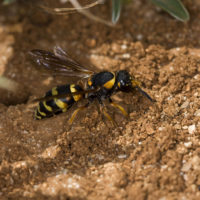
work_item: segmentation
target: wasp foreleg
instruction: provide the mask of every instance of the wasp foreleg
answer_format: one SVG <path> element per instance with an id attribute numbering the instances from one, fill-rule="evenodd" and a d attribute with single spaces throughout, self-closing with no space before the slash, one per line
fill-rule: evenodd
<path id="1" fill-rule="evenodd" d="M 100 110 L 102 114 L 103 112 L 103 116 L 104 116 L 111 122 L 113 126 L 117 126 L 117 125 L 114 119 L 109 115 L 107 111 L 107 107 L 101 102 L 100 103 Z"/>
<path id="2" fill-rule="evenodd" d="M 118 108 L 125 117 L 128 117 L 128 114 L 123 107 L 118 104 L 114 102 L 113 102 L 111 98 L 109 98 L 109 101 L 110 105 L 111 105 L 116 108 Z"/>

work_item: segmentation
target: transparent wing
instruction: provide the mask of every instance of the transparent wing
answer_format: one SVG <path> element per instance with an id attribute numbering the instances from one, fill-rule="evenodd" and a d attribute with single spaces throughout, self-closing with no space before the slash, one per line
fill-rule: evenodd
<path id="1" fill-rule="evenodd" d="M 83 78 L 87 78 L 94 74 L 95 72 L 88 69 L 84 67 L 77 62 L 72 59 L 63 49 L 57 46 L 54 49 L 54 53 L 48 51 L 37 49 L 31 50 L 29 53 L 32 59 L 37 65 L 39 67 L 42 69 L 48 70 L 52 72 L 54 75 L 69 76 L 74 76 Z"/>

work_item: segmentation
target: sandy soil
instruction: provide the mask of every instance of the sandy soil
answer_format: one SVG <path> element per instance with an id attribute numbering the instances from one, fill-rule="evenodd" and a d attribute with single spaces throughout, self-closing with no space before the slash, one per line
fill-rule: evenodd
<path id="1" fill-rule="evenodd" d="M 200 6 L 198 1 L 189 1 L 184 1 L 191 14 L 191 20 L 187 23 L 182 23 L 177 21 L 164 12 L 158 10 L 151 4 L 144 1 L 137 1 L 124 9 L 119 23 L 114 29 L 87 19 L 79 14 L 64 16 L 53 16 L 38 10 L 36 6 L 19 2 L 6 7 L 0 6 L 0 73 L 16 81 L 21 85 L 15 94 L 0 89 L 0 199 L 77 199 L 102 200 L 106 199 L 115 200 L 120 199 L 137 200 L 200 199 L 200 74 L 200 39 Z M 124 106 L 129 113 L 129 118 L 125 119 L 117 110 L 109 109 L 119 126 L 113 127 L 107 122 L 102 121 L 101 117 L 98 113 L 95 105 L 82 112 L 70 128 L 67 122 L 72 111 L 45 120 L 37 121 L 33 118 L 36 105 L 31 102 L 34 98 L 43 96 L 45 92 L 54 86 L 77 81 L 66 78 L 55 77 L 51 75 L 43 76 L 27 58 L 27 51 L 36 48 L 52 50 L 55 45 L 59 45 L 65 49 L 82 64 L 101 70 L 108 70 L 113 71 L 121 69 L 129 70 L 136 78 L 144 83 L 144 90 L 156 100 L 156 104 L 150 104 L 147 99 L 138 94 L 133 95 L 119 94 L 114 96 L 117 102 Z M 102 5 L 90 10 L 96 15 L 109 17 L 109 5 Z"/>

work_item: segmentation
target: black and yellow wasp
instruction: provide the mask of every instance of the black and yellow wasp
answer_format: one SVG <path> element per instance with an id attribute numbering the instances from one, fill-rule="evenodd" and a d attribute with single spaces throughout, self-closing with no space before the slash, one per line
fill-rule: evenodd
<path id="1" fill-rule="evenodd" d="M 61 85 L 53 88 L 47 92 L 45 96 L 36 100 L 40 101 L 35 114 L 35 118 L 39 120 L 44 118 L 51 117 L 54 115 L 65 112 L 71 108 L 75 104 L 81 100 L 86 98 L 87 103 L 83 106 L 77 108 L 73 113 L 69 121 L 70 125 L 72 123 L 79 111 L 84 109 L 88 107 L 95 99 L 99 102 L 101 111 L 105 117 L 109 120 L 114 123 L 112 117 L 108 114 L 106 105 L 103 103 L 107 99 L 111 105 L 117 108 L 121 111 L 123 115 L 127 116 L 128 115 L 124 108 L 118 104 L 112 101 L 111 96 L 115 93 L 120 91 L 123 92 L 133 92 L 137 90 L 145 96 L 151 101 L 153 101 L 149 95 L 140 88 L 141 83 L 138 81 L 125 70 L 122 70 L 114 72 L 104 71 L 96 73 L 95 72 L 84 67 L 75 61 L 64 51 L 59 47 L 54 47 L 54 53 L 43 50 L 36 49 L 29 52 L 34 62 L 39 66 L 45 69 L 50 70 L 56 75 L 68 76 L 74 76 L 78 77 L 82 79 L 87 78 L 86 84 L 76 83 L 78 84 L 71 84 Z"/>

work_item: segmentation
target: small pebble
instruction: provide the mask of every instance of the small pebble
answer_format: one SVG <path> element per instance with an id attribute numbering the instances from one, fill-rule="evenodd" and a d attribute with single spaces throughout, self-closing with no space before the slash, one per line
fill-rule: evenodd
<path id="1" fill-rule="evenodd" d="M 200 115 L 200 109 L 196 110 L 198 111 L 195 111 L 194 115 L 199 117 Z"/>
<path id="2" fill-rule="evenodd" d="M 192 163 L 190 162 L 188 162 L 184 164 L 181 170 L 182 171 L 184 172 L 188 172 L 192 166 Z"/>
<path id="3" fill-rule="evenodd" d="M 123 50 L 127 49 L 127 45 L 123 44 L 122 46 L 121 44 L 121 49 L 123 49 Z"/>
<path id="4" fill-rule="evenodd" d="M 136 36 L 137 40 L 142 40 L 143 39 L 143 35 L 141 34 L 139 34 Z"/>
<path id="5" fill-rule="evenodd" d="M 159 200 L 167 200 L 167 198 L 166 197 L 163 197 L 159 198 Z"/>
<path id="6" fill-rule="evenodd" d="M 188 129 L 188 126 L 183 126 L 182 129 L 186 129 L 184 130 Z"/>
<path id="7" fill-rule="evenodd" d="M 195 124 L 191 125 L 188 127 L 188 132 L 191 134 L 195 132 L 196 128 Z"/>
<path id="8" fill-rule="evenodd" d="M 96 155 L 97 159 L 102 160 L 104 159 L 104 156 L 99 154 Z"/>
<path id="9" fill-rule="evenodd" d="M 150 125 L 146 125 L 146 130 L 148 135 L 150 135 L 154 133 L 154 130 L 152 126 Z"/>
<path id="10" fill-rule="evenodd" d="M 189 104 L 188 100 L 187 102 L 186 100 L 181 106 L 182 109 L 187 108 Z"/>
<path id="11" fill-rule="evenodd" d="M 96 45 L 96 40 L 94 39 L 87 39 L 86 41 L 86 45 L 91 48 L 95 47 Z"/>
<path id="12" fill-rule="evenodd" d="M 173 127 L 176 127 L 174 128 L 180 130 L 181 129 L 181 125 L 179 124 L 177 124 Z"/>
<path id="13" fill-rule="evenodd" d="M 187 174 L 184 174 L 183 177 L 185 181 L 188 181 L 188 177 Z"/>
<path id="14" fill-rule="evenodd" d="M 185 142 L 184 145 L 185 147 L 190 148 L 192 146 L 192 142 Z"/>
<path id="15" fill-rule="evenodd" d="M 131 164 L 134 169 L 135 165 L 135 161 L 134 159 L 131 163 Z"/>
<path id="16" fill-rule="evenodd" d="M 198 74 L 194 76 L 194 79 L 198 80 L 197 79 L 199 78 L 199 74 Z"/>
<path id="17" fill-rule="evenodd" d="M 194 95 L 196 98 L 198 96 L 198 92 L 195 92 Z"/>
<path id="18" fill-rule="evenodd" d="M 122 154 L 118 155 L 119 160 L 120 159 L 123 159 L 127 157 L 127 155 L 125 154 Z"/>
<path id="19" fill-rule="evenodd" d="M 130 58 L 130 54 L 128 53 L 126 53 L 121 56 L 125 59 L 126 59 Z"/>

